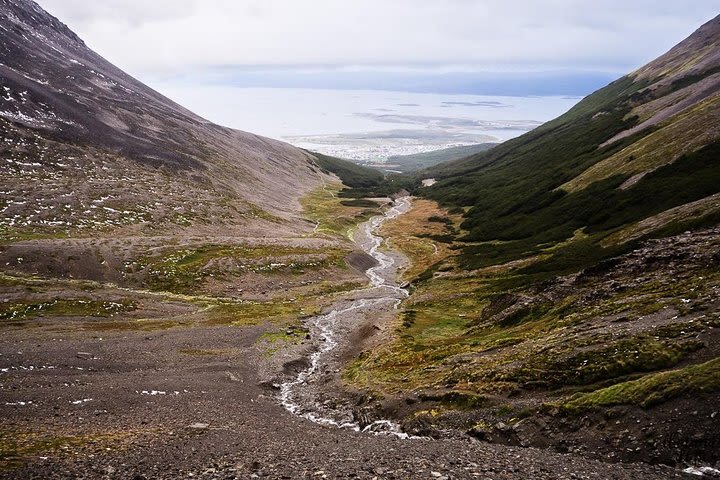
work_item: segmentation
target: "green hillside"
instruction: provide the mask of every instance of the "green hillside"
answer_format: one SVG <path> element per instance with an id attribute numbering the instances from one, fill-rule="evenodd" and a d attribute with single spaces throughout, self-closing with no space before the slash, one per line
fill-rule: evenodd
<path id="1" fill-rule="evenodd" d="M 317 166 L 326 173 L 331 173 L 337 175 L 346 187 L 339 193 L 340 197 L 356 198 L 367 197 L 385 197 L 402 190 L 412 190 L 416 182 L 414 179 L 396 174 L 387 175 L 376 169 L 356 164 L 351 161 L 314 152 L 306 151 L 311 157 L 311 162 Z"/>
<path id="2" fill-rule="evenodd" d="M 720 97 L 717 93 L 718 60 L 706 49 L 706 57 L 693 58 L 694 66 L 687 70 L 663 69 L 651 64 L 643 70 L 624 77 L 589 96 L 564 115 L 527 134 L 489 150 L 458 161 L 441 164 L 423 171 L 421 175 L 439 180 L 434 186 L 422 190 L 422 194 L 447 206 L 466 207 L 462 229 L 466 231 L 461 240 L 469 242 L 503 241 L 503 248 L 467 246 L 466 264 L 469 268 L 515 257 L 533 255 L 551 243 L 570 239 L 579 228 L 596 244 L 618 229 L 675 207 L 702 199 L 720 191 L 720 164 L 718 160 L 720 133 Z M 713 224 L 716 214 L 708 210 L 707 221 Z M 675 50 L 687 50 L 692 37 Z M 681 220 L 675 219 L 675 230 L 684 228 Z M 668 233 L 667 225 L 659 225 L 662 234 Z M 694 226 L 700 220 L 692 218 Z"/>
<path id="3" fill-rule="evenodd" d="M 345 185 L 352 188 L 370 188 L 379 186 L 384 181 L 384 174 L 378 170 L 371 168 L 359 165 L 351 161 L 305 150 L 312 156 L 312 162 L 319 167 L 326 173 L 332 173 L 338 176 Z"/>

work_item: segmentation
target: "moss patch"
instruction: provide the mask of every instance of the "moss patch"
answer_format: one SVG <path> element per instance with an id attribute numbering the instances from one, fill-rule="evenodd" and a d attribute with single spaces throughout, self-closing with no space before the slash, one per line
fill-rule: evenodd
<path id="1" fill-rule="evenodd" d="M 209 277 L 221 278 L 250 272 L 264 274 L 299 274 L 309 270 L 333 267 L 345 268 L 344 257 L 348 252 L 339 248 L 329 248 L 321 249 L 272 245 L 247 246 L 225 245 L 204 245 L 173 250 L 157 256 L 146 257 L 127 265 L 128 273 L 140 273 L 144 275 L 144 283 L 151 290 L 178 293 L 195 293 Z"/>
<path id="2" fill-rule="evenodd" d="M 2 429 L 0 433 L 0 470 L 10 470 L 17 468 L 41 455 L 47 456 L 52 455 L 71 455 L 75 452 L 86 449 L 103 450 L 110 448 L 119 448 L 123 446 L 125 441 L 132 433 L 127 431 L 119 432 L 103 432 L 92 434 L 59 433 L 38 431 L 31 432 Z"/>
<path id="3" fill-rule="evenodd" d="M 644 408 L 648 408 L 662 403 L 674 397 L 715 392 L 720 390 L 720 357 L 704 363 L 690 366 L 681 369 L 647 375 L 639 379 L 621 383 L 589 393 L 576 394 L 562 405 L 562 409 L 568 412 L 575 412 L 599 406 L 625 405 L 638 405 Z"/>
<path id="4" fill-rule="evenodd" d="M 304 316 L 318 313 L 317 299 L 313 297 L 297 298 L 293 300 L 277 300 L 266 302 L 240 301 L 232 302 L 219 302 L 209 307 L 206 311 L 208 325 L 228 325 L 232 326 L 255 325 L 267 322 L 279 322 L 292 320 Z"/>
<path id="5" fill-rule="evenodd" d="M 349 203 L 338 196 L 341 190 L 342 184 L 331 184 L 317 189 L 300 200 L 305 211 L 305 215 L 311 220 L 318 223 L 314 233 L 328 234 L 336 236 L 350 237 L 352 230 L 359 224 L 373 216 L 381 213 L 377 208 L 362 206 L 358 206 L 354 203 Z"/>
<path id="6" fill-rule="evenodd" d="M 180 349 L 180 353 L 191 356 L 216 356 L 228 354 L 228 350 L 210 349 Z"/>
<path id="7" fill-rule="evenodd" d="M 400 250 L 410 261 L 410 265 L 402 274 L 402 278 L 409 281 L 414 280 L 434 265 L 447 259 L 456 254 L 450 244 L 455 235 L 459 233 L 458 226 L 462 220 L 459 214 L 451 215 L 444 209 L 440 208 L 436 202 L 428 200 L 416 199 L 408 212 L 384 223 L 379 232 L 381 236 L 389 239 L 388 243 L 391 247 Z"/>
<path id="8" fill-rule="evenodd" d="M 262 335 L 260 337 L 258 341 L 265 344 L 266 347 L 264 352 L 266 356 L 272 355 L 284 347 L 285 345 L 292 344 L 296 345 L 302 343 L 308 333 L 308 330 L 298 323 L 293 323 L 284 327 L 284 328 L 266 332 Z"/>

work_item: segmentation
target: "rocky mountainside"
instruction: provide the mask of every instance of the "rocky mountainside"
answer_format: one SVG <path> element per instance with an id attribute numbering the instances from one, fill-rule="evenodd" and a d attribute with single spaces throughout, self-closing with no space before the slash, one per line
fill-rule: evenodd
<path id="1" fill-rule="evenodd" d="M 0 255 L 5 271 L 112 282 L 125 287 L 143 287 L 187 293 L 211 292 L 237 295 L 237 276 L 252 276 L 274 264 L 292 271 L 288 264 L 328 266 L 321 261 L 337 255 L 338 239 L 306 239 L 317 225 L 303 215 L 307 197 L 317 191 L 331 193 L 323 187 L 339 181 L 312 154 L 278 141 L 216 125 L 196 115 L 135 80 L 89 49 L 73 32 L 30 0 L 1 0 L 0 5 L 0 170 L 3 180 L 0 195 Z M 267 281 L 247 280 L 260 292 L 267 292 Z M 238 260 L 251 258 L 254 266 L 238 265 Z M 295 275 L 298 285 L 307 280 Z M 348 214 L 360 214 L 359 207 Z M 283 261 L 269 261 L 279 255 Z"/>
<path id="2" fill-rule="evenodd" d="M 363 354 L 347 371 L 347 380 L 376 397 L 383 391 L 385 402 L 366 404 L 401 417 L 418 432 L 442 435 L 447 428 L 460 429 L 485 440 L 585 452 L 607 458 L 673 463 L 695 458 L 718 462 L 720 380 L 720 320 L 718 316 L 720 216 L 720 15 L 664 55 L 582 100 L 566 114 L 520 137 L 473 156 L 429 168 L 414 177 L 416 193 L 424 197 L 408 215 L 387 226 L 385 234 L 413 260 L 405 275 L 413 288 L 391 342 Z M 421 179 L 436 178 L 432 186 L 420 186 Z"/>
<path id="3" fill-rule="evenodd" d="M 212 124 L 135 80 L 90 50 L 73 32 L 30 0 L 0 0 L 0 333 L 0 478 L 64 478 L 79 476 L 42 462 L 72 463 L 73 455 L 93 458 L 104 451 L 111 462 L 116 448 L 146 453 L 137 438 L 160 438 L 157 432 L 186 429 L 188 416 L 201 415 L 206 421 L 221 409 L 236 419 L 237 404 L 253 402 L 240 384 L 253 385 L 254 398 L 261 394 L 259 366 L 274 372 L 275 353 L 285 345 L 301 345 L 308 331 L 298 321 L 368 281 L 361 266 L 368 261 L 346 237 L 347 231 L 376 211 L 377 204 L 343 205 L 337 194 L 342 185 L 331 172 L 346 168 L 348 177 L 378 173 L 338 161 L 328 163 L 288 144 Z M 193 462 L 197 468 L 211 461 L 208 448 L 183 443 L 183 453 L 201 450 L 207 455 Z M 176 453 L 165 452 L 157 465 L 172 465 L 179 459 Z M 270 396 L 265 398 L 274 418 L 285 412 Z M 165 411 L 163 400 L 182 401 Z M 100 452 L 92 452 L 99 441 L 105 445 Z M 203 403 L 212 408 L 199 415 Z M 32 473 L 16 471 L 25 465 Z M 173 443 L 162 440 L 161 450 Z"/>
<path id="4" fill-rule="evenodd" d="M 322 183 L 324 177 L 309 161 L 305 153 L 284 143 L 212 124 L 152 90 L 112 65 L 90 49 L 70 29 L 29 0 L 1 0 L 0 5 L 0 126 L 3 138 L 1 150 L 4 212 L 14 226 L 42 227 L 65 221 L 75 224 L 81 220 L 92 225 L 136 223 L 151 215 L 155 222 L 166 221 L 173 224 L 173 210 L 183 206 L 167 200 L 180 192 L 190 193 L 199 200 L 195 208 L 210 210 L 207 215 L 230 216 L 239 212 L 249 218 L 261 211 L 282 216 L 292 216 L 299 211 L 298 198 Z M 74 220 L 45 213 L 53 199 L 70 193 Z M 114 197 L 110 209 L 131 212 L 123 215 L 109 210 L 86 210 L 108 194 Z M 42 210 L 36 214 L 16 202 L 24 201 Z M 61 184 L 71 176 L 73 180 L 66 191 Z M 40 182 L 48 184 L 44 191 L 38 186 Z"/>

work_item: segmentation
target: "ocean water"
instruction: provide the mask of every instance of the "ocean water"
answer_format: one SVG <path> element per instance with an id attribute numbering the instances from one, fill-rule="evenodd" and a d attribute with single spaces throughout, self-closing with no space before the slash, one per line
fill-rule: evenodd
<path id="1" fill-rule="evenodd" d="M 159 91 L 211 121 L 231 127 L 286 141 L 295 145 L 324 153 L 361 161 L 383 162 L 388 156 L 422 152 L 453 146 L 487 142 L 500 142 L 524 133 L 565 112 L 579 101 L 581 97 L 524 97 L 430 94 L 386 91 L 330 90 L 275 88 L 239 88 L 220 86 L 187 86 L 168 84 L 155 86 Z"/>

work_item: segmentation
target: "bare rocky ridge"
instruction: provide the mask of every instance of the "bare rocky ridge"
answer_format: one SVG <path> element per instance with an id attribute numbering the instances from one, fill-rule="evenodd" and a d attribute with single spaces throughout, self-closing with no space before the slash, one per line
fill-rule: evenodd
<path id="1" fill-rule="evenodd" d="M 91 50 L 69 29 L 30 0 L 3 0 L 0 4 L 0 121 L 5 129 L 17 130 L 19 136 L 31 129 L 46 142 L 52 141 L 75 146 L 94 157 L 94 150 L 101 150 L 110 155 L 139 162 L 139 169 L 150 167 L 184 177 L 196 188 L 205 189 L 210 186 L 237 196 L 270 211 L 298 211 L 297 198 L 322 182 L 322 176 L 308 161 L 308 157 L 300 150 L 277 141 L 215 125 L 185 109 L 129 76 Z"/>
<path id="2" fill-rule="evenodd" d="M 631 111 L 626 115 L 626 119 L 637 116 L 638 121 L 635 125 L 619 132 L 600 144 L 598 148 L 608 147 L 634 135 L 648 135 L 645 139 L 620 151 L 615 155 L 593 166 L 581 175 L 563 186 L 571 191 L 580 186 L 587 187 L 591 181 L 609 177 L 612 173 L 627 172 L 636 174 L 622 188 L 629 188 L 646 174 L 662 166 L 675 161 L 683 154 L 688 154 L 720 138 L 717 116 L 720 90 L 720 15 L 703 25 L 689 37 L 678 44 L 666 53 L 629 75 L 641 89 L 630 97 Z M 610 113 L 600 111 L 598 115 Z"/>
<path id="3" fill-rule="evenodd" d="M 717 94 L 720 90 L 720 19 L 717 17 L 702 26 L 689 37 L 681 42 L 666 53 L 631 74 L 638 81 L 646 81 L 651 82 L 638 98 L 638 104 L 632 113 L 638 114 L 643 121 L 637 125 L 616 135 L 600 146 L 605 146 L 660 123 L 688 109 Z M 671 93 L 675 85 L 686 81 L 687 86 Z M 687 81 L 696 76 L 700 81 Z"/>
<path id="4" fill-rule="evenodd" d="M 689 74 L 699 73 L 717 66 L 720 61 L 720 44 L 718 38 L 720 34 L 720 19 L 716 17 L 697 29 L 693 34 L 676 45 L 666 53 L 633 72 L 639 79 L 648 78 L 654 78 L 660 75 L 665 75 L 673 79 Z"/>

